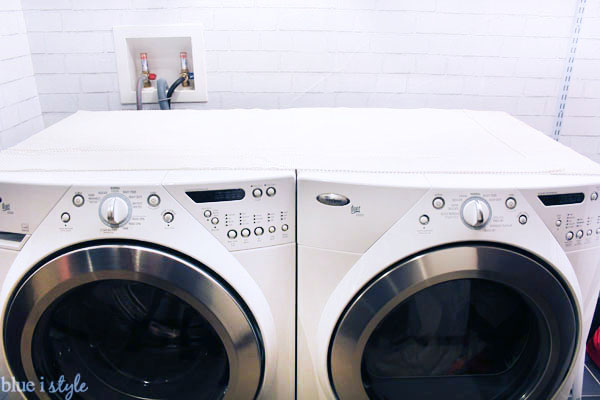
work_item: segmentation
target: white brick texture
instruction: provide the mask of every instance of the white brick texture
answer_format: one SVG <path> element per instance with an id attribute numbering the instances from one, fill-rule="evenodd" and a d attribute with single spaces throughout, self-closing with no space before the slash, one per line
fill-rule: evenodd
<path id="1" fill-rule="evenodd" d="M 205 26 L 209 103 L 175 104 L 175 108 L 270 108 L 324 106 L 370 107 L 431 107 L 505 110 L 551 135 L 571 31 L 575 2 L 562 0 L 502 1 L 490 0 L 280 0 L 22 0 L 25 19 L 44 119 L 49 125 L 79 109 L 131 109 L 119 103 L 112 29 L 113 25 L 135 25 L 201 23 Z M 588 1 L 563 129 L 564 140 L 599 162 L 599 145 L 588 146 L 590 141 L 600 144 L 600 5 Z M 17 59 L 23 56 L 25 38 L 15 38 L 6 46 L 2 31 L 9 23 L 21 30 L 18 22 L 6 20 L 0 27 L 0 47 Z M 14 78 L 15 70 L 27 70 L 13 60 L 0 79 Z M 5 0 L 6 8 L 15 7 L 15 0 Z"/>
<path id="2" fill-rule="evenodd" d="M 0 148 L 5 148 L 17 143 L 35 133 L 43 128 L 43 124 L 39 99 L 35 81 L 27 33 L 20 0 L 2 0 L 0 4 Z"/>

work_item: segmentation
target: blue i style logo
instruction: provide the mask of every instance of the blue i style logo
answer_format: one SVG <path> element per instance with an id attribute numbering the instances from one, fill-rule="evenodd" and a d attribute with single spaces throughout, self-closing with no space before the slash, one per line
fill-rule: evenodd
<path id="1" fill-rule="evenodd" d="M 70 384 L 62 374 L 56 381 L 46 381 L 44 377 L 40 377 L 40 381 L 39 392 L 57 394 L 62 394 L 65 400 L 71 400 L 74 394 L 86 392 L 89 389 L 87 383 L 81 380 L 81 374 L 77 373 Z M 4 393 L 12 392 L 33 393 L 37 390 L 35 383 L 31 381 L 18 381 L 13 377 L 7 380 L 3 375 L 0 379 L 0 387 Z"/>

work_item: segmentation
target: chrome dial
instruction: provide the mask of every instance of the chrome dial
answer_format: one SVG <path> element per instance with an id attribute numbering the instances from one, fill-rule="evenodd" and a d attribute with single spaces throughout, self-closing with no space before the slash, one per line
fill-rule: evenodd
<path id="1" fill-rule="evenodd" d="M 110 195 L 104 199 L 100 207 L 100 216 L 104 223 L 112 227 L 118 227 L 124 225 L 129 219 L 131 211 L 130 205 L 126 198 L 122 197 L 119 195 Z"/>
<path id="2" fill-rule="evenodd" d="M 479 197 L 474 197 L 466 200 L 463 204 L 461 211 L 461 215 L 462 219 L 466 225 L 474 229 L 482 229 L 488 222 L 491 215 L 491 209 L 487 201 Z"/>

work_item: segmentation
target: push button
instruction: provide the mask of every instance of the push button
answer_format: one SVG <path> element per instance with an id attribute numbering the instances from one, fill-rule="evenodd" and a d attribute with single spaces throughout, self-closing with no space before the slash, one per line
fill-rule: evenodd
<path id="1" fill-rule="evenodd" d="M 263 235 L 264 231 L 265 230 L 261 227 L 256 227 L 254 231 L 255 235 L 259 236 Z"/>
<path id="2" fill-rule="evenodd" d="M 422 215 L 419 219 L 420 224 L 425 225 L 426 225 L 430 222 L 430 218 L 426 215 Z"/>
<path id="3" fill-rule="evenodd" d="M 525 215 L 523 214 L 519 216 L 519 222 L 521 225 L 525 225 L 528 221 L 528 217 Z"/>
<path id="4" fill-rule="evenodd" d="M 78 194 L 74 196 L 72 201 L 73 203 L 76 207 L 80 207 L 84 204 L 85 200 L 83 196 L 80 194 Z"/>
<path id="5" fill-rule="evenodd" d="M 212 214 L 211 210 L 205 210 L 203 214 L 205 218 L 209 218 L 213 215 Z"/>
<path id="6" fill-rule="evenodd" d="M 433 200 L 432 204 L 435 209 L 441 209 L 443 208 L 445 204 L 445 200 L 441 197 L 437 197 Z"/>
<path id="7" fill-rule="evenodd" d="M 270 226 L 268 229 L 269 233 L 274 233 L 276 230 L 275 226 Z"/>
<path id="8" fill-rule="evenodd" d="M 570 241 L 571 240 L 574 238 L 574 233 L 572 231 L 568 231 L 565 236 L 566 240 Z"/>
<path id="9" fill-rule="evenodd" d="M 576 236 L 579 240 L 580 239 L 582 238 L 584 234 L 583 230 L 578 230 L 580 231 L 577 231 Z"/>
<path id="10" fill-rule="evenodd" d="M 287 231 L 288 231 L 289 227 L 287 224 L 283 224 L 281 228 L 283 232 L 284 230 L 284 232 Z"/>
<path id="11" fill-rule="evenodd" d="M 152 207 L 157 207 L 160 203 L 160 198 L 159 196 L 155 194 L 151 194 L 148 198 L 147 200 L 148 204 Z"/>
<path id="12" fill-rule="evenodd" d="M 69 213 L 65 212 L 61 214 L 61 220 L 63 223 L 67 223 L 69 222 L 71 218 Z"/>
<path id="13" fill-rule="evenodd" d="M 228 238 L 230 239 L 234 239 L 236 238 L 238 234 L 237 235 L 237 231 L 233 230 L 229 230 L 227 234 Z"/>
<path id="14" fill-rule="evenodd" d="M 217 225 L 219 223 L 219 219 L 217 217 L 213 217 L 211 220 L 211 222 L 213 225 Z"/>
<path id="15" fill-rule="evenodd" d="M 517 203 L 516 199 L 514 197 L 510 197 L 506 199 L 505 204 L 508 209 L 513 209 L 516 207 Z"/>
<path id="16" fill-rule="evenodd" d="M 174 216 L 173 213 L 169 212 L 167 212 L 163 214 L 163 218 L 164 222 L 169 223 L 170 223 L 174 220 Z"/>
<path id="17" fill-rule="evenodd" d="M 276 192 L 276 189 L 273 187 L 268 187 L 266 190 L 266 192 L 267 196 L 271 197 L 275 196 Z"/>
<path id="18" fill-rule="evenodd" d="M 241 230 L 241 236 L 245 238 L 249 237 L 251 233 L 251 231 L 247 228 L 245 228 Z"/>
<path id="19" fill-rule="evenodd" d="M 260 198 L 261 197 L 263 193 L 261 189 L 257 188 L 255 188 L 252 192 L 253 197 L 258 198 Z"/>

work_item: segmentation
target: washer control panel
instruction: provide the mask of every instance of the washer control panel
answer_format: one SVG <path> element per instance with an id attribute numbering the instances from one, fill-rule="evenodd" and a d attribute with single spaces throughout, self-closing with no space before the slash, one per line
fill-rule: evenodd
<path id="1" fill-rule="evenodd" d="M 598 192 L 595 188 L 586 188 L 582 187 L 559 193 L 549 192 L 540 192 L 537 197 L 540 205 L 538 212 L 542 217 L 548 228 L 565 250 L 570 251 L 600 245 L 600 202 Z"/>
<path id="2" fill-rule="evenodd" d="M 60 201 L 57 206 L 60 212 L 57 221 L 60 231 L 65 232 L 77 231 L 83 229 L 90 230 L 98 233 L 102 236 L 107 234 L 114 235 L 120 232 L 134 232 L 146 229 L 155 229 L 164 225 L 165 228 L 173 228 L 169 223 L 160 223 L 168 220 L 168 215 L 174 216 L 173 201 L 160 186 L 136 186 L 90 187 L 81 186 L 71 188 Z M 164 196 L 169 197 L 166 202 L 161 201 Z"/>
<path id="3" fill-rule="evenodd" d="M 206 229 L 230 251 L 251 249 L 295 242 L 295 181 L 293 176 L 280 176 L 249 181 L 217 181 L 207 184 L 172 184 L 148 186 L 71 187 L 57 204 L 54 220 L 59 231 L 65 233 L 76 233 L 84 231 L 102 237 L 122 234 L 145 238 L 145 232 L 155 232 L 163 230 L 176 231 L 180 228 L 182 237 L 192 234 L 194 228 L 189 225 L 189 214 L 182 220 L 182 213 L 189 213 L 197 222 L 197 229 Z M 179 221 L 188 220 L 183 226 Z"/>
<path id="4" fill-rule="evenodd" d="M 202 185 L 167 185 L 166 189 L 208 230 L 231 251 L 263 247 L 294 242 L 295 238 L 295 181 L 293 176 L 264 178 L 248 181 L 235 181 Z"/>

